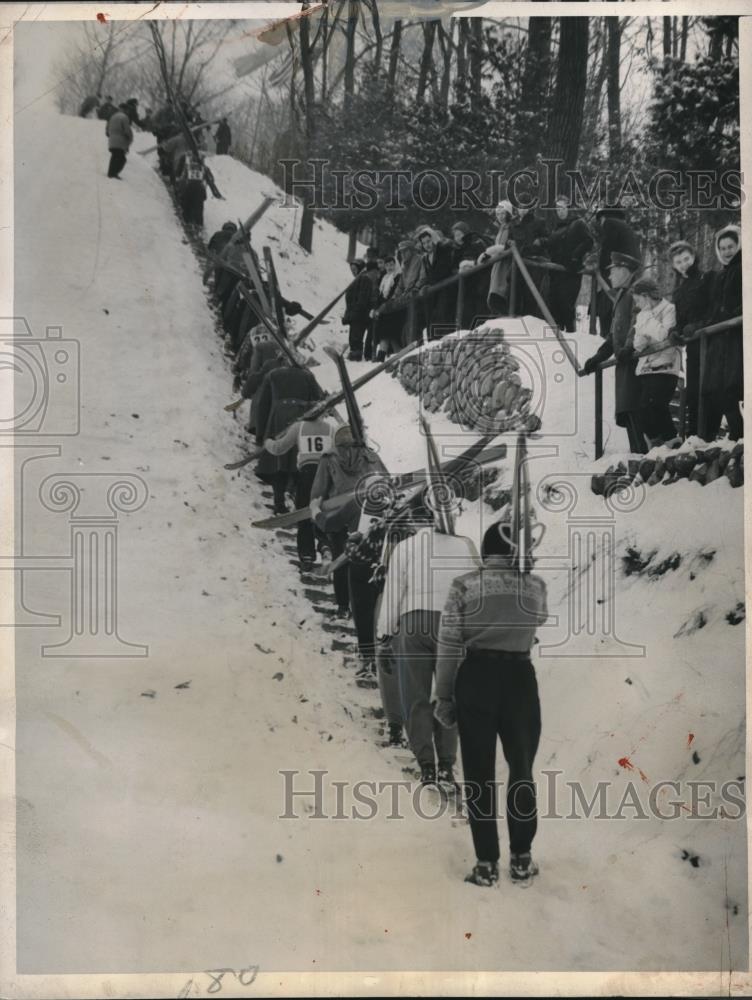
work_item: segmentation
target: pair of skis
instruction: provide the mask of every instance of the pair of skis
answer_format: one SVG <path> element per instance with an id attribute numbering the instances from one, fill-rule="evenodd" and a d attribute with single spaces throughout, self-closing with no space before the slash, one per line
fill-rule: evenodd
<path id="1" fill-rule="evenodd" d="M 530 489 L 527 460 L 526 432 L 520 432 L 517 440 L 509 520 L 499 524 L 499 533 L 512 547 L 515 567 L 522 575 L 531 572 L 533 551 L 540 544 L 546 527 L 540 522 L 532 524 L 530 506 Z"/>

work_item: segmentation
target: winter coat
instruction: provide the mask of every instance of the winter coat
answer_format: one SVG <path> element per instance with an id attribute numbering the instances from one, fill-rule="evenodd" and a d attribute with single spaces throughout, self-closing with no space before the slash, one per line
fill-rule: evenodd
<path id="1" fill-rule="evenodd" d="M 453 266 L 453 270 L 457 271 L 461 262 L 469 261 L 475 264 L 478 258 L 486 249 L 486 243 L 476 232 L 470 232 L 464 235 L 460 244 L 455 244 L 453 249 L 454 255 Z"/>
<path id="2" fill-rule="evenodd" d="M 510 288 L 511 258 L 507 257 L 497 261 L 491 269 L 489 279 L 488 294 L 489 308 L 492 304 L 491 296 L 495 295 L 504 298 L 508 298 Z M 511 238 L 512 227 L 511 222 L 503 222 L 498 229 L 493 246 L 487 250 L 490 256 L 494 254 L 494 248 L 505 251 Z M 481 258 L 486 251 L 481 251 Z"/>
<path id="3" fill-rule="evenodd" d="M 255 426 L 257 446 L 262 446 L 265 439 L 281 434 L 291 422 L 296 420 L 316 401 L 324 396 L 309 369 L 285 366 L 275 368 L 268 372 L 258 391 Z M 295 471 L 296 457 L 293 449 L 282 456 L 274 456 L 264 451 L 259 459 L 256 470 L 257 475 L 263 476 L 277 473 Z"/>
<path id="4" fill-rule="evenodd" d="M 442 612 L 451 586 L 456 577 L 479 566 L 480 560 L 474 544 L 467 537 L 441 534 L 430 527 L 420 527 L 414 535 L 399 542 L 391 552 L 380 609 L 377 631 L 378 636 L 396 635 L 401 616 L 417 610 Z"/>
<path id="5" fill-rule="evenodd" d="M 743 331 L 740 327 L 730 331 L 708 336 L 704 376 L 700 391 L 704 394 L 724 394 L 736 400 L 743 399 Z M 742 253 L 741 247 L 729 263 L 719 271 L 713 273 L 709 293 L 710 306 L 703 319 L 703 327 L 742 315 Z M 720 237 L 732 231 L 738 235 L 739 231 L 736 226 L 729 226 L 719 231 L 716 237 L 716 253 Z"/>
<path id="6" fill-rule="evenodd" d="M 619 252 L 633 257 L 638 260 L 642 259 L 640 238 L 624 220 L 618 218 L 606 217 L 602 222 L 600 231 L 598 267 L 602 275 L 606 276 L 610 265 L 612 252 Z"/>
<path id="7" fill-rule="evenodd" d="M 420 253 L 415 252 L 409 261 L 403 261 L 401 265 L 402 269 L 400 274 L 396 292 L 396 296 L 403 296 L 417 293 L 426 283 L 426 278 L 423 258 Z"/>
<path id="8" fill-rule="evenodd" d="M 297 448 L 297 468 L 299 469 L 306 465 L 318 464 L 325 455 L 332 451 L 334 430 L 331 423 L 323 418 L 312 420 L 295 421 L 280 437 L 266 440 L 265 447 L 268 452 L 273 455 L 283 455 L 293 448 Z"/>
<path id="9" fill-rule="evenodd" d="M 676 316 L 674 305 L 662 298 L 659 302 L 638 311 L 635 321 L 633 345 L 637 352 L 651 349 L 668 339 L 669 331 L 675 326 Z M 637 376 L 649 374 L 666 374 L 678 376 L 682 370 L 681 348 L 669 347 L 657 353 L 648 355 L 638 360 L 636 371 Z"/>
<path id="10" fill-rule="evenodd" d="M 345 295 L 346 310 L 343 319 L 344 324 L 348 325 L 368 322 L 371 310 L 376 306 L 376 293 L 372 276 L 363 269 L 347 289 Z"/>
<path id="11" fill-rule="evenodd" d="M 633 320 L 634 304 L 630 288 L 620 288 L 617 294 L 608 335 L 593 358 L 599 364 L 607 360 L 614 354 L 617 358 L 615 373 L 615 416 L 617 425 L 626 426 L 625 415 L 636 411 L 639 407 L 642 389 L 636 373 L 636 361 L 632 359 L 619 360 L 619 352 L 625 348 L 633 346 Z"/>
<path id="12" fill-rule="evenodd" d="M 132 104 L 128 104 L 127 116 L 128 116 L 131 123 L 135 125 L 140 126 L 141 122 L 138 115 L 138 111 L 137 106 Z"/>
<path id="13" fill-rule="evenodd" d="M 108 138 L 108 147 L 110 151 L 117 150 L 127 151 L 129 149 L 133 139 L 133 134 L 130 121 L 128 116 L 123 110 L 117 110 L 107 122 L 106 130 L 106 134 Z"/>
<path id="14" fill-rule="evenodd" d="M 234 230 L 224 228 L 215 232 L 210 239 L 208 243 L 208 249 L 214 253 L 219 255 L 235 234 Z"/>
<path id="15" fill-rule="evenodd" d="M 390 300 L 395 292 L 400 274 L 398 270 L 391 273 L 385 273 L 381 279 L 378 292 L 378 304 L 381 305 Z"/>
<path id="16" fill-rule="evenodd" d="M 529 212 L 521 218 L 512 221 L 510 232 L 510 238 L 515 244 L 517 249 L 523 257 L 543 257 L 547 255 L 546 246 L 547 234 L 545 224 L 542 220 L 535 216 L 533 212 Z"/>
<path id="17" fill-rule="evenodd" d="M 558 220 L 547 241 L 548 251 L 551 261 L 564 267 L 571 272 L 578 272 L 582 269 L 584 257 L 592 249 L 594 242 L 593 236 L 584 220 L 578 217 Z"/>
<path id="18" fill-rule="evenodd" d="M 219 151 L 220 147 L 226 151 L 231 146 L 231 130 L 229 124 L 220 121 L 215 134 L 215 140 Z"/>
<path id="19" fill-rule="evenodd" d="M 352 445 L 336 445 L 331 453 L 324 456 L 319 464 L 311 489 L 311 500 L 326 500 L 341 496 L 355 490 L 365 476 L 375 474 L 386 474 L 386 469 L 378 455 L 368 447 Z M 354 499 L 331 512 L 323 512 L 316 518 L 316 524 L 322 531 L 355 530 L 359 523 L 361 511 L 359 503 Z"/>
<path id="20" fill-rule="evenodd" d="M 708 295 L 712 281 L 710 273 L 702 273 L 695 261 L 684 278 L 677 273 L 677 281 L 671 298 L 676 310 L 676 329 L 681 335 L 687 325 L 700 322 L 708 307 Z"/>
<path id="21" fill-rule="evenodd" d="M 434 246 L 430 252 L 423 254 L 423 264 L 427 285 L 433 285 L 451 276 L 454 269 L 454 247 L 451 241 L 443 240 Z"/>

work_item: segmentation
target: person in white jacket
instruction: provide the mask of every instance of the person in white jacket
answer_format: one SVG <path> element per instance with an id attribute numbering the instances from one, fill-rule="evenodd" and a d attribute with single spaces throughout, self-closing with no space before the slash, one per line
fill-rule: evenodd
<path id="1" fill-rule="evenodd" d="M 669 407 L 682 370 L 682 349 L 669 343 L 669 333 L 676 324 L 675 306 L 662 297 L 654 280 L 646 277 L 638 280 L 631 289 L 638 311 L 635 321 L 633 345 L 636 352 L 651 351 L 646 356 L 639 358 L 636 371 L 640 384 L 640 402 L 637 417 L 641 429 L 651 447 L 663 444 L 675 446 L 680 443 Z M 665 343 L 665 350 L 655 350 Z"/>
<path id="2" fill-rule="evenodd" d="M 436 655 L 441 614 L 454 579 L 475 568 L 480 562 L 475 545 L 467 537 L 444 534 L 438 530 L 429 511 L 423 509 L 419 515 L 421 522 L 415 534 L 399 543 L 391 553 L 377 625 L 377 634 L 382 641 L 391 637 L 391 650 L 396 665 L 404 720 L 410 747 L 421 769 L 421 783 L 428 784 L 440 783 L 454 785 L 453 771 L 457 750 L 457 729 L 445 729 L 434 719 L 431 701 L 431 692 L 436 666 Z"/>

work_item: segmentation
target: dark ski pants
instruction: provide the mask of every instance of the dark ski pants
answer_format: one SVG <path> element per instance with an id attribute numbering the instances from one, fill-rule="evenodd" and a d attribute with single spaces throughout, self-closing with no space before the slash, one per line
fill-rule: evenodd
<path id="1" fill-rule="evenodd" d="M 268 474 L 268 480 L 272 487 L 273 491 L 274 505 L 280 507 L 286 504 L 286 493 L 289 476 L 285 470 L 284 472 L 276 472 Z"/>
<path id="2" fill-rule="evenodd" d="M 703 394 L 703 426 L 698 430 L 704 441 L 711 442 L 716 438 L 720 430 L 722 420 L 724 416 L 727 422 L 729 438 L 735 441 L 743 437 L 743 421 L 739 405 L 740 393 L 734 389 L 724 392 Z"/>
<path id="3" fill-rule="evenodd" d="M 110 151 L 110 160 L 107 177 L 110 178 L 117 178 L 120 174 L 125 165 L 127 157 L 125 151 L 121 149 L 115 149 Z"/>
<path id="4" fill-rule="evenodd" d="M 295 500 L 296 510 L 308 506 L 310 499 L 311 488 L 315 477 L 318 466 L 318 462 L 307 462 L 298 468 L 297 475 Z M 321 537 L 312 520 L 308 519 L 299 523 L 297 530 L 297 551 L 300 559 L 308 558 L 314 561 L 316 556 L 316 541 Z"/>
<path id="5" fill-rule="evenodd" d="M 477 860 L 496 862 L 500 856 L 496 809 L 495 767 L 498 736 L 509 768 L 506 801 L 506 810 L 511 853 L 529 852 L 537 827 L 536 791 L 532 771 L 541 731 L 541 718 L 536 677 L 532 663 L 522 654 L 512 654 L 491 650 L 470 650 L 457 675 L 455 694 L 468 814 Z"/>
<path id="6" fill-rule="evenodd" d="M 576 305 L 580 290 L 582 278 L 581 274 L 556 272 L 551 274 L 549 307 L 554 319 L 561 330 L 575 333 L 576 327 Z"/>
<path id="7" fill-rule="evenodd" d="M 349 567 L 347 563 L 333 572 L 333 586 L 337 603 L 340 608 L 350 608 L 350 596 L 348 580 L 349 574 Z M 327 533 L 333 557 L 335 559 L 344 552 L 347 538 L 347 530 Z"/>
<path id="8" fill-rule="evenodd" d="M 699 342 L 695 341 L 686 344 L 686 368 L 685 391 L 686 413 L 685 433 L 687 437 L 698 434 L 699 404 L 699 377 L 700 373 L 699 360 Z"/>
<path id="9" fill-rule="evenodd" d="M 349 347 L 350 351 L 362 356 L 363 350 L 363 343 L 364 337 L 369 325 L 367 321 L 365 322 L 357 322 L 349 324 Z"/>
<path id="10" fill-rule="evenodd" d="M 350 605 L 357 636 L 360 656 L 364 660 L 375 661 L 375 614 L 378 592 L 376 586 L 369 581 L 373 573 L 373 567 L 368 563 L 351 562 L 347 563 Z"/>
<path id="11" fill-rule="evenodd" d="M 640 374 L 640 408 L 638 414 L 638 421 L 641 431 L 650 441 L 661 443 L 676 437 L 676 429 L 670 411 L 669 404 L 674 395 L 678 380 L 678 376 L 666 374 Z"/>
<path id="12" fill-rule="evenodd" d="M 640 426 L 637 412 L 633 412 L 629 411 L 618 414 L 618 422 L 620 426 L 624 427 L 627 432 L 628 436 L 630 452 L 634 454 L 645 454 L 648 450 L 643 433 Z"/>
<path id="13" fill-rule="evenodd" d="M 397 663 L 402 710 L 411 750 L 420 766 L 435 766 L 437 758 L 439 766 L 453 767 L 456 759 L 457 745 L 457 729 L 445 729 L 434 717 L 431 699 L 431 690 L 435 671 L 440 612 L 417 610 L 401 615 L 397 633 L 391 643 Z"/>
<path id="14" fill-rule="evenodd" d="M 392 647 L 392 639 L 391 638 L 378 644 L 376 658 L 378 670 L 378 681 L 382 707 L 388 725 L 403 725 L 403 717 L 399 686 L 398 666 Z"/>

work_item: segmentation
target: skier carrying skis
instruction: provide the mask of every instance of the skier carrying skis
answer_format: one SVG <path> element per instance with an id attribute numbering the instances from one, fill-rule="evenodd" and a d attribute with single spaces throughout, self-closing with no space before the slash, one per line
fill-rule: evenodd
<path id="1" fill-rule="evenodd" d="M 431 691 L 435 673 L 440 616 L 455 578 L 479 565 L 478 553 L 469 538 L 441 532 L 430 510 L 425 506 L 413 515 L 419 526 L 415 534 L 400 542 L 391 553 L 381 605 L 377 633 L 382 640 L 391 639 L 391 647 L 397 666 L 401 702 L 410 746 L 421 770 L 421 783 L 455 787 L 453 768 L 456 760 L 457 728 L 446 728 L 434 719 L 431 703 Z"/>
<path id="2" fill-rule="evenodd" d="M 321 458 L 332 450 L 333 440 L 333 424 L 324 418 L 317 419 L 297 421 L 291 424 L 283 434 L 276 438 L 267 438 L 264 442 L 264 448 L 270 454 L 276 456 L 284 455 L 293 448 L 297 448 L 297 467 L 295 505 L 297 510 L 303 508 L 309 504 L 312 487 Z M 297 548 L 302 572 L 310 572 L 315 562 L 317 535 L 321 546 L 323 539 L 323 533 L 317 530 L 311 519 L 299 522 L 297 529 Z"/>
<path id="3" fill-rule="evenodd" d="M 267 373 L 258 391 L 258 397 L 255 401 L 256 445 L 263 448 L 265 438 L 274 437 L 299 417 L 314 402 L 323 398 L 323 392 L 308 367 L 293 367 L 287 357 L 281 355 L 276 366 Z M 295 456 L 291 450 L 278 457 L 264 450 L 256 467 L 256 476 L 272 485 L 274 493 L 274 514 L 288 512 L 285 497 L 288 482 L 295 469 Z"/>
<path id="4" fill-rule="evenodd" d="M 537 627 L 547 619 L 546 586 L 541 577 L 520 571 L 514 546 L 502 535 L 498 521 L 486 531 L 481 545 L 482 567 L 454 580 L 441 616 L 437 654 L 436 717 L 444 727 L 458 726 L 467 799 L 468 814 L 477 862 L 465 881 L 484 887 L 498 883 L 499 840 L 496 818 L 495 760 L 497 735 L 501 739 L 504 755 L 509 765 L 506 806 L 511 856 L 509 874 L 514 881 L 526 882 L 539 871 L 529 852 L 537 829 L 536 796 L 532 770 L 540 735 L 541 722 L 536 675 L 529 656 Z"/>

